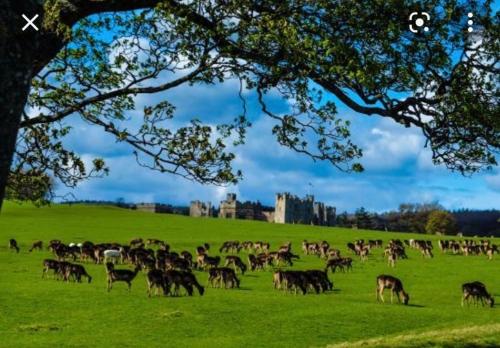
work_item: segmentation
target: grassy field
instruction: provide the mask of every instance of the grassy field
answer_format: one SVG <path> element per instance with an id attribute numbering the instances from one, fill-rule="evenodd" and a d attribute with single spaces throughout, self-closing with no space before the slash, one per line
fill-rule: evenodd
<path id="1" fill-rule="evenodd" d="M 500 319 L 499 304 L 494 308 L 461 308 L 461 283 L 476 280 L 482 280 L 500 303 L 500 256 L 489 262 L 485 256 L 471 257 L 443 255 L 436 249 L 434 259 L 424 259 L 414 250 L 407 250 L 409 259 L 400 261 L 393 270 L 387 266 L 378 248 L 364 264 L 355 259 L 352 272 L 329 274 L 336 291 L 324 294 L 293 295 L 272 289 L 271 271 L 249 273 L 241 278 L 241 289 L 229 290 L 208 288 L 204 297 L 147 297 L 145 275 L 141 272 L 134 282 L 130 294 L 123 283 L 116 284 L 110 294 L 106 292 L 105 270 L 102 265 L 86 265 L 87 270 L 94 278 L 91 284 L 66 283 L 50 279 L 41 280 L 42 259 L 52 256 L 47 251 L 27 253 L 33 240 L 60 239 L 67 243 L 88 240 L 95 242 L 126 242 L 135 237 L 165 239 L 175 251 L 190 250 L 204 242 L 210 243 L 215 251 L 224 240 L 269 240 L 273 249 L 290 240 L 297 254 L 303 239 L 314 241 L 326 240 L 346 254 L 346 243 L 359 238 L 384 240 L 384 244 L 391 238 L 409 239 L 420 236 L 416 235 L 291 225 L 278 225 L 259 222 L 200 219 L 169 215 L 158 215 L 122 210 L 112 207 L 70 206 L 56 206 L 40 209 L 7 203 L 0 218 L 0 347 L 160 347 L 298 347 L 355 346 L 454 347 L 458 346 L 495 347 L 500 346 Z M 383 304 L 375 302 L 375 277 L 382 273 L 393 274 L 402 280 L 411 297 L 410 306 Z M 293 265 L 298 269 L 322 269 L 325 262 L 314 256 L 304 256 Z M 16 238 L 22 248 L 18 255 L 7 249 L 8 238 Z M 201 283 L 206 285 L 207 273 L 195 272 Z"/>

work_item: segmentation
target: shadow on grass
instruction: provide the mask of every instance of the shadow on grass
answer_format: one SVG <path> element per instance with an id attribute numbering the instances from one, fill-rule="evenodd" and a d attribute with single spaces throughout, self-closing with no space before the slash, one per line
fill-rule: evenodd
<path id="1" fill-rule="evenodd" d="M 416 304 L 409 304 L 406 306 L 410 307 L 419 308 L 425 308 L 425 306 Z"/>

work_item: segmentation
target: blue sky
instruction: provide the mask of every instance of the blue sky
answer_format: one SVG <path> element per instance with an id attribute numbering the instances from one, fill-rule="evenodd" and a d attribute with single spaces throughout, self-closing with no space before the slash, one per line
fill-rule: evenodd
<path id="1" fill-rule="evenodd" d="M 102 179 L 94 179 L 83 183 L 73 191 L 60 186 L 57 193 L 64 194 L 70 191 L 79 199 L 114 200 L 119 197 L 136 202 L 160 202 L 187 205 L 191 200 L 198 199 L 217 203 L 229 192 L 235 192 L 241 200 L 258 200 L 267 205 L 274 205 L 275 192 L 288 191 L 301 196 L 311 192 L 318 199 L 336 207 L 340 211 L 352 211 L 361 206 L 374 211 L 383 211 L 396 208 L 400 203 L 438 201 L 448 209 L 469 208 L 487 209 L 500 207 L 500 172 L 497 167 L 494 171 L 481 173 L 469 178 L 433 165 L 429 151 L 424 148 L 424 138 L 416 128 L 406 129 L 388 119 L 359 115 L 339 104 L 339 116 L 352 120 L 353 140 L 363 148 L 364 156 L 362 160 L 366 172 L 359 174 L 346 174 L 325 163 L 319 163 L 278 145 L 271 132 L 273 121 L 261 113 L 249 94 L 250 114 L 254 124 L 248 133 L 247 144 L 236 148 L 235 168 L 243 170 L 244 178 L 238 185 L 226 187 L 205 186 L 168 174 L 162 174 L 137 166 L 130 147 L 118 143 L 98 128 L 85 124 L 75 118 L 69 120 L 74 128 L 72 135 L 67 139 L 66 145 L 89 159 L 96 156 L 105 158 L 111 169 L 110 175 Z M 210 123 L 228 120 L 239 114 L 241 105 L 237 95 L 238 85 L 234 80 L 213 86 L 183 86 L 167 93 L 153 96 L 142 96 L 137 98 L 137 110 L 166 98 L 177 107 L 176 124 L 181 124 L 193 118 L 199 118 Z M 286 107 L 278 99 L 271 99 L 271 105 L 278 109 Z M 140 118 L 140 113 L 133 112 L 129 115 L 133 124 Z"/>
<path id="2" fill-rule="evenodd" d="M 379 212 L 397 208 L 400 203 L 437 201 L 449 209 L 469 208 L 482 209 L 500 208 L 500 171 L 498 167 L 491 171 L 477 174 L 472 177 L 465 177 L 432 164 L 430 151 L 424 147 L 424 138 L 416 128 L 407 129 L 387 119 L 356 114 L 340 103 L 336 103 L 341 118 L 352 120 L 353 141 L 363 149 L 364 155 L 362 161 L 366 172 L 358 174 L 346 174 L 325 163 L 319 163 L 278 145 L 271 132 L 273 121 L 259 111 L 254 96 L 250 94 L 248 106 L 253 125 L 247 135 L 247 144 L 236 148 L 235 168 L 243 170 L 244 179 L 237 185 L 227 187 L 205 186 L 172 175 L 159 173 L 137 166 L 130 147 L 116 143 L 113 138 L 96 127 L 90 126 L 74 117 L 68 121 L 75 128 L 65 144 L 88 160 L 95 157 L 104 157 L 111 169 L 109 176 L 84 182 L 72 190 L 59 186 L 56 192 L 61 195 L 72 192 L 77 199 L 112 200 L 122 197 L 127 201 L 140 202 L 159 202 L 186 205 L 192 200 L 199 199 L 217 204 L 229 192 L 236 192 L 240 200 L 258 200 L 267 205 L 274 205 L 275 193 L 286 191 L 302 196 L 309 193 L 315 194 L 316 199 L 337 207 L 338 211 L 352 211 L 362 206 L 370 210 Z M 152 96 L 139 96 L 136 100 L 138 112 L 130 112 L 131 123 L 137 125 L 141 118 L 140 110 L 146 105 L 153 105 L 162 100 L 166 99 L 178 108 L 173 123 L 174 127 L 185 123 L 194 118 L 213 124 L 231 120 L 241 112 L 241 103 L 238 97 L 239 84 L 232 80 L 219 85 L 182 86 L 172 91 Z M 285 110 L 287 106 L 282 101 L 271 98 L 270 103 L 276 110 Z"/>

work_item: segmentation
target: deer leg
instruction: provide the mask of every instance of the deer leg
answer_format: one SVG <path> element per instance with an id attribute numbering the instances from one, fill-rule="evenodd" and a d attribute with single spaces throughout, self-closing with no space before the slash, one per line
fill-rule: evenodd
<path id="1" fill-rule="evenodd" d="M 381 299 L 384 304 L 385 302 L 383 294 L 383 289 L 380 289 L 379 292 L 380 299 Z"/>
<path id="2" fill-rule="evenodd" d="M 394 292 L 395 291 L 391 290 L 391 305 L 393 302 L 393 298 Z"/>

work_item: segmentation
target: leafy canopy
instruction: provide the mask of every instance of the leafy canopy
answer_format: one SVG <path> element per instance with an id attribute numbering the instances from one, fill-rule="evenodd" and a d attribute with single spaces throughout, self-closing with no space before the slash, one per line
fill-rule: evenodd
<path id="1" fill-rule="evenodd" d="M 500 123 L 498 82 L 499 14 L 492 11 L 492 1 L 420 0 L 420 7 L 403 0 L 381 1 L 284 0 L 274 2 L 249 0 L 133 1 L 134 10 L 126 11 L 114 1 L 45 1 L 44 30 L 58 36 L 65 43 L 59 53 L 44 66 L 33 80 L 13 170 L 19 173 L 41 168 L 71 187 L 83 178 L 105 174 L 108 169 L 101 158 L 86 164 L 77 153 L 64 149 L 63 140 L 71 131 L 65 119 L 76 116 L 131 146 L 139 164 L 162 172 L 173 173 L 204 183 L 218 184 L 235 183 L 242 174 L 231 165 L 235 156 L 227 146 L 243 144 L 250 123 L 246 112 L 245 89 L 253 91 L 263 112 L 276 121 L 272 131 L 281 145 L 320 161 L 327 161 L 344 171 L 361 171 L 362 150 L 351 141 L 350 123 L 338 115 L 336 104 L 343 103 L 361 116 L 387 117 L 407 127 L 418 127 L 426 138 L 435 163 L 466 174 L 493 167 L 500 147 Z M 216 84 L 233 78 L 240 81 L 241 113 L 234 115 L 234 121 L 213 126 L 203 124 L 203 114 L 184 126 L 174 126 L 176 107 L 162 94 L 162 102 L 144 107 L 140 124 L 130 119 L 129 112 L 135 110 L 138 96 L 164 92 L 188 84 Z M 408 13 L 423 9 L 431 14 L 430 32 L 414 35 L 408 29 Z M 292 105 L 287 113 L 277 113 L 267 103 L 270 91 L 279 95 Z M 467 33 L 467 12 L 474 12 L 475 34 Z"/>

